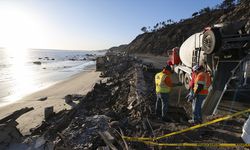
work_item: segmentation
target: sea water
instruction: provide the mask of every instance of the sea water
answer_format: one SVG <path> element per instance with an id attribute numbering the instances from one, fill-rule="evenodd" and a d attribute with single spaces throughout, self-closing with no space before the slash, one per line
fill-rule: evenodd
<path id="1" fill-rule="evenodd" d="M 66 79 L 73 75 L 83 71 L 87 69 L 91 65 L 95 65 L 95 57 L 100 55 L 104 55 L 105 51 L 89 51 L 67 50 L 48 50 L 43 49 L 39 50 L 27 49 L 5 49 L 1 48 L 0 51 L 0 106 L 13 102 L 22 98 L 22 97 L 52 85 L 58 82 Z"/>

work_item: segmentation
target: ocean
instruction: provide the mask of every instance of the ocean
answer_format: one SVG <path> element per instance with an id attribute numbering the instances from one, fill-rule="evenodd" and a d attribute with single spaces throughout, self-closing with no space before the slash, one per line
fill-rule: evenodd
<path id="1" fill-rule="evenodd" d="M 43 49 L 39 50 L 29 49 L 16 50 L 10 49 L 0 49 L 0 106 L 16 101 L 27 95 L 45 88 L 50 86 L 58 82 L 66 79 L 73 75 L 86 70 L 89 65 L 95 65 L 95 60 L 93 59 L 97 56 L 104 55 L 106 51 L 89 51 L 67 50 L 51 50 Z"/>

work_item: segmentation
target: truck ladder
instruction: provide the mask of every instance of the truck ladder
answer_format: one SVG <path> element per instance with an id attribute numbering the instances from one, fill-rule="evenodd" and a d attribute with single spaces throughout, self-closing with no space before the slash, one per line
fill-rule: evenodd
<path id="1" fill-rule="evenodd" d="M 199 34 L 198 39 L 198 47 L 197 44 L 197 38 L 196 40 L 197 36 L 195 34 L 194 47 L 195 48 L 192 54 L 192 67 L 196 65 L 199 65 L 200 58 L 201 46 L 201 35 L 203 34 Z"/>
<path id="2" fill-rule="evenodd" d="M 195 48 L 194 52 L 193 50 L 192 59 L 192 67 L 198 64 L 199 64 L 200 54 L 201 48 Z"/>

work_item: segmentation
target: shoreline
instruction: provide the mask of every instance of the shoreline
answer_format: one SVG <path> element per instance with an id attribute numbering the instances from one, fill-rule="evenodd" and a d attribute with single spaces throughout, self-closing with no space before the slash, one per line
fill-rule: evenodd
<path id="1" fill-rule="evenodd" d="M 1 106 L 0 115 L 0 119 L 12 113 L 17 110 L 21 109 L 25 107 L 34 107 L 34 110 L 24 114 L 16 120 L 19 123 L 17 127 L 22 134 L 26 135 L 30 133 L 29 129 L 33 128 L 40 124 L 44 119 L 44 107 L 54 106 L 54 112 L 58 112 L 64 109 L 71 109 L 71 106 L 65 103 L 64 97 L 69 94 L 77 94 L 86 95 L 90 91 L 91 91 L 96 82 L 100 81 L 100 72 L 96 72 L 94 65 L 86 67 L 82 72 L 75 74 L 70 77 L 56 83 L 46 88 L 30 94 L 24 97 L 19 100 L 7 105 Z M 43 97 L 47 97 L 47 99 L 43 101 L 39 101 L 38 99 Z"/>
<path id="2" fill-rule="evenodd" d="M 49 84 L 42 87 L 35 89 L 37 90 L 32 91 L 29 93 L 22 95 L 18 96 L 18 99 L 17 96 L 9 95 L 11 96 L 4 97 L 0 104 L 0 108 L 2 108 L 6 106 L 10 105 L 19 101 L 23 99 L 28 96 L 38 92 L 46 89 L 51 87 L 52 86 L 64 81 L 68 80 L 72 78 L 74 78 L 74 76 L 76 76 L 81 73 L 84 72 L 95 70 L 95 66 L 96 66 L 95 64 L 91 64 L 87 66 L 86 66 L 82 71 L 71 75 L 60 80 L 57 80 L 50 83 Z"/>

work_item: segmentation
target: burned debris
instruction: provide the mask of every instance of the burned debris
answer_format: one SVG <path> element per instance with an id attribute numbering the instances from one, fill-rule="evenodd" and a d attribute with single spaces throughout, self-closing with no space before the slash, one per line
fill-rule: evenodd
<path id="1" fill-rule="evenodd" d="M 27 107 L 16 111 L 9 115 L 5 117 L 0 120 L 0 134 L 1 132 L 0 139 L 0 149 L 4 149 L 9 146 L 9 145 L 14 143 L 18 143 L 22 142 L 23 137 L 22 135 L 16 127 L 19 124 L 16 121 L 16 119 L 20 117 L 22 115 L 34 109 L 33 107 L 29 108 Z"/>

